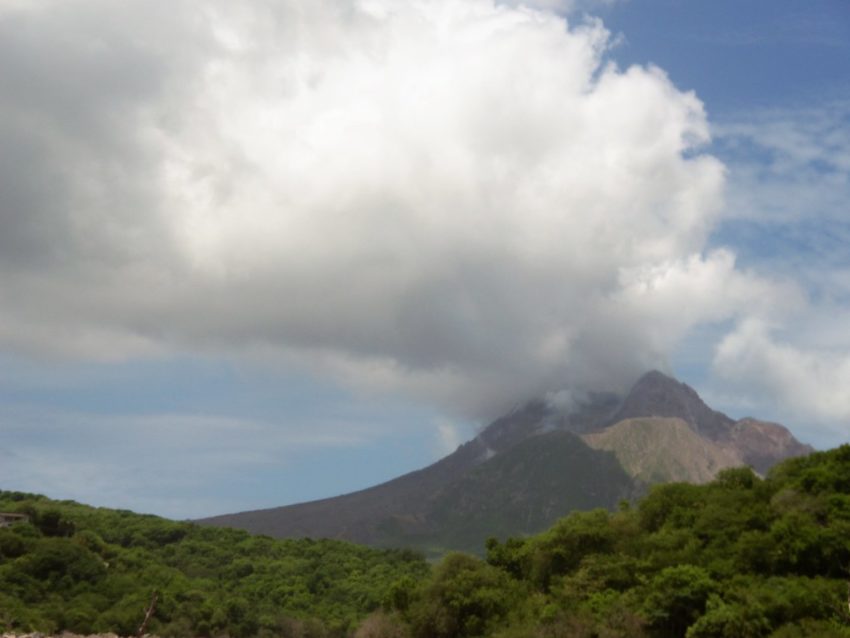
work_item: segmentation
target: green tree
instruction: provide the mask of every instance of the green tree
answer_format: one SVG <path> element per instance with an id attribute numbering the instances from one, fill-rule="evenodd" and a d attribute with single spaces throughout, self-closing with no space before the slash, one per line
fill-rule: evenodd
<path id="1" fill-rule="evenodd" d="M 417 605 L 413 606 L 409 613 L 415 636 L 423 638 L 461 638 L 485 635 L 487 631 L 505 618 L 517 598 L 517 590 L 510 578 L 504 572 L 468 555 L 454 553 L 446 556 L 436 569 L 433 578 L 424 591 Z"/>
<path id="2" fill-rule="evenodd" d="M 717 585 L 704 569 L 693 565 L 682 565 L 664 569 L 651 581 L 643 610 L 650 626 L 658 636 L 677 638 L 684 636 L 689 626 L 704 613 L 709 596 L 717 591 Z"/>
<path id="3" fill-rule="evenodd" d="M 716 595 L 712 595 L 707 602 L 706 613 L 697 620 L 687 631 L 686 638 L 761 638 L 768 635 L 770 628 L 770 624 L 766 616 L 763 607 L 755 603 L 745 604 L 728 604 Z"/>

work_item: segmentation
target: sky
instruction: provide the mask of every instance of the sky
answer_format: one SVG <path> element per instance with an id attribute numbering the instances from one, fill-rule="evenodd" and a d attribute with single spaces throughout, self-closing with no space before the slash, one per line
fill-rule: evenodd
<path id="1" fill-rule="evenodd" d="M 645 370 L 658 368 L 693 386 L 710 404 L 736 418 L 749 415 L 783 422 L 802 440 L 822 449 L 848 441 L 850 422 L 850 7 L 845 0 L 717 0 L 310 0 L 0 0 L 0 487 L 182 519 L 287 504 L 360 489 L 430 464 L 512 406 L 537 396 L 581 397 L 592 390 L 625 391 Z"/>

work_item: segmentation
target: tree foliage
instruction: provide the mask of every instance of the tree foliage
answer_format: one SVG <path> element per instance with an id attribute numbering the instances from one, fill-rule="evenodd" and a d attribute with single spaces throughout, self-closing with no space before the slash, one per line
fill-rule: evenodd
<path id="1" fill-rule="evenodd" d="M 641 502 L 612 511 L 575 512 L 541 534 L 529 538 L 487 539 L 485 558 L 450 553 L 433 567 L 408 550 L 377 550 L 334 541 L 296 540 L 282 541 L 232 530 L 203 527 L 12 492 L 0 492 L 0 509 L 29 513 L 31 522 L 0 530 L 0 629 L 134 633 L 154 589 L 161 593 L 151 630 L 165 636 L 297 637 L 354 636 L 358 638 L 727 638 L 850 638 L 847 598 L 850 561 L 850 445 L 782 463 L 763 480 L 747 468 L 725 470 L 710 485 L 671 484 L 656 486 Z"/>
<path id="2" fill-rule="evenodd" d="M 0 630 L 37 631 L 111 632 L 134 635 L 154 590 L 160 595 L 150 630 L 163 636 L 316 636 L 345 635 L 370 613 L 379 610 L 398 581 L 420 582 L 430 568 L 417 553 L 403 550 L 377 550 L 336 541 L 276 540 L 235 530 L 202 527 L 119 510 L 95 509 L 67 501 L 57 502 L 35 495 L 0 491 L 0 510 L 27 513 L 31 521 L 0 530 Z"/>

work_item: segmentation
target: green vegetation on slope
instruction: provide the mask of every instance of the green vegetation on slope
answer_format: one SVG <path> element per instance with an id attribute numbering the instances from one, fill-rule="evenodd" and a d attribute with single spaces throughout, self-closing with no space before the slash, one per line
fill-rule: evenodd
<path id="1" fill-rule="evenodd" d="M 485 463 L 479 465 L 439 494 L 431 506 L 430 521 L 434 529 L 426 540 L 438 545 L 443 555 L 448 547 L 481 555 L 484 551 L 484 540 L 491 535 L 500 538 L 517 534 L 526 535 L 545 530 L 566 512 L 604 507 L 614 509 L 619 501 L 634 495 L 635 485 L 611 453 L 591 449 L 575 434 L 558 430 L 531 437 Z M 428 545 L 421 541 L 416 546 L 430 554 Z"/>
<path id="2" fill-rule="evenodd" d="M 429 569 L 423 558 L 412 552 L 397 550 L 377 550 L 338 541 L 276 540 L 236 530 L 201 527 L 128 512 L 93 508 L 66 501 L 56 502 L 39 496 L 0 491 L 0 511 L 29 513 L 31 522 L 0 530 L 0 630 L 71 630 L 78 633 L 110 631 L 134 636 L 154 591 L 160 596 L 150 630 L 163 636 L 310 636 L 343 635 L 362 618 L 386 602 L 396 582 L 423 578 Z"/>
<path id="3" fill-rule="evenodd" d="M 847 587 L 850 558 L 850 445 L 782 463 L 763 480 L 747 468 L 726 469 L 709 485 L 674 483 L 654 487 L 635 507 L 624 502 L 618 512 L 596 510 L 571 514 L 538 536 L 488 541 L 486 560 L 452 552 L 432 569 L 405 552 L 383 552 L 335 542 L 277 541 L 229 530 L 207 528 L 0 492 L 0 508 L 30 511 L 35 522 L 0 531 L 0 622 L 39 629 L 112 630 L 127 634 L 134 630 L 152 588 L 163 593 L 153 630 L 169 635 L 301 637 L 352 632 L 355 638 L 714 638 L 850 638 Z"/>
<path id="4" fill-rule="evenodd" d="M 571 514 L 547 531 L 531 538 L 489 542 L 486 562 L 451 554 L 396 612 L 398 625 L 419 638 L 490 636 L 501 638 L 751 638 L 850 637 L 847 572 L 850 565 L 850 445 L 782 463 L 764 481 L 747 468 L 725 469 L 712 484 L 700 485 L 678 483 L 656 486 L 635 508 L 624 505 L 616 514 L 601 510 Z"/>

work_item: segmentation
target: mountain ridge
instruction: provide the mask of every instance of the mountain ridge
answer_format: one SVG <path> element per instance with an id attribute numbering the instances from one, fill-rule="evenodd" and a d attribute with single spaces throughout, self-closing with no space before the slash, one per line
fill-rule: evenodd
<path id="1" fill-rule="evenodd" d="M 652 370 L 643 375 L 634 385 L 608 424 L 610 425 L 626 419 L 644 417 L 675 417 L 684 420 L 698 433 L 713 440 L 722 437 L 736 421 L 726 415 L 707 406 L 693 388 L 656 370 Z"/>
<path id="2" fill-rule="evenodd" d="M 749 418 L 736 421 L 706 405 L 693 388 L 655 370 L 642 375 L 623 398 L 607 393 L 590 394 L 566 411 L 543 399 L 532 399 L 492 422 L 474 438 L 431 465 L 359 491 L 303 503 L 216 516 L 196 521 L 203 524 L 228 526 L 277 537 L 335 538 L 376 546 L 414 546 L 434 555 L 450 549 L 481 552 L 485 538 L 474 535 L 488 528 L 508 536 L 538 532 L 573 509 L 614 508 L 620 500 L 638 495 L 649 484 L 667 479 L 707 482 L 717 470 L 747 463 L 762 474 L 780 460 L 812 452 L 812 448 L 797 441 L 785 426 Z M 597 485 L 597 492 L 584 494 L 575 485 Z M 638 427 L 643 427 L 646 451 L 640 452 Z M 528 530 L 520 521 L 533 519 L 534 523 Z M 548 470 L 537 474 L 535 462 Z M 557 476 L 559 462 L 563 467 L 563 476 Z M 494 503 L 500 503 L 501 511 L 493 512 Z M 559 490 L 570 495 L 562 499 Z"/>

